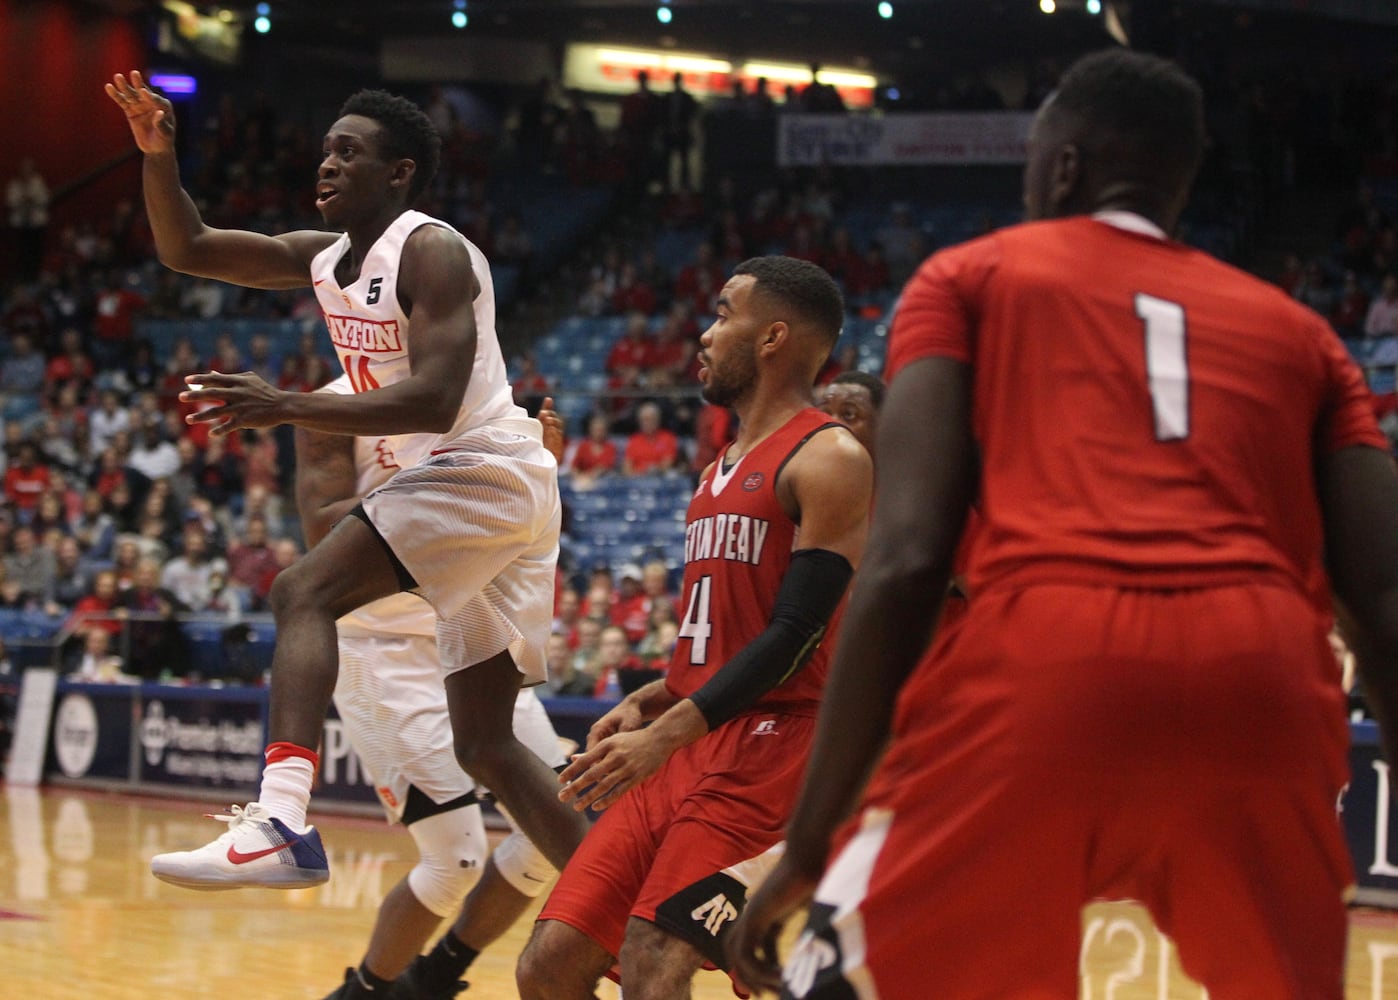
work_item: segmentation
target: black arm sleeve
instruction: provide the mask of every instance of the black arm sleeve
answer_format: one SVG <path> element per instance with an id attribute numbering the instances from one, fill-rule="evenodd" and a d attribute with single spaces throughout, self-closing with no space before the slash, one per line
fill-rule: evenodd
<path id="1" fill-rule="evenodd" d="M 726 663 L 691 697 L 711 730 L 746 710 L 761 696 L 791 676 L 807 662 L 823 639 L 828 621 L 838 607 L 853 574 L 853 568 L 845 557 L 825 549 L 805 549 L 795 552 L 779 589 L 770 622 L 765 630 Z"/>

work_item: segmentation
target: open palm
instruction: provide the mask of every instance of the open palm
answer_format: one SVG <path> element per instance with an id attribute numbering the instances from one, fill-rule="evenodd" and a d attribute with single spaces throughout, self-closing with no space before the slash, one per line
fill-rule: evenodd
<path id="1" fill-rule="evenodd" d="M 137 145 L 144 154 L 171 152 L 174 147 L 175 123 L 173 107 L 168 99 L 155 93 L 145 84 L 139 71 L 132 70 L 129 81 L 123 74 L 115 74 L 112 83 L 105 85 L 105 92 L 125 113 Z"/>

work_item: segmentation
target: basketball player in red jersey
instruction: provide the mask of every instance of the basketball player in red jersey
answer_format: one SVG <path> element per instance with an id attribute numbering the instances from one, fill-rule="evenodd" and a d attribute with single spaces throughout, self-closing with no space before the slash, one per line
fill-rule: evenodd
<path id="1" fill-rule="evenodd" d="M 1204 149 L 1202 94 L 1173 63 L 1121 49 L 1079 60 L 1035 119 L 1024 183 L 1029 223 L 933 255 L 906 288 L 893 330 L 879 453 L 901 457 L 895 475 L 880 476 L 869 550 L 854 590 L 786 854 L 751 902 L 732 942 L 737 971 L 751 983 L 796 997 L 1076 998 L 1081 906 L 1092 898 L 1137 898 L 1176 942 L 1183 968 L 1217 999 L 1341 997 L 1350 865 L 1335 808 L 1347 771 L 1344 701 L 1327 638 L 1333 595 L 1351 612 L 1362 666 L 1390 749 L 1398 706 L 1398 478 L 1370 412 L 1362 376 L 1324 321 L 1266 284 L 1170 239 Z M 982 520 L 970 557 L 971 602 L 960 627 L 928 637 L 973 492 Z M 774 950 L 781 918 L 810 900 L 808 924 L 779 979 Z M 843 827 L 873 771 L 860 817 Z M 836 857 L 827 857 L 838 828 L 849 840 Z"/>
<path id="2" fill-rule="evenodd" d="M 821 640 L 835 626 L 845 590 L 863 549 L 872 485 L 872 460 L 850 432 L 810 405 L 813 383 L 838 335 L 844 312 L 838 288 L 819 266 L 786 257 L 763 257 L 740 264 L 718 298 L 716 322 L 701 336 L 700 376 L 706 401 L 737 410 L 739 436 L 704 473 L 688 509 L 683 621 L 667 677 L 632 693 L 593 727 L 586 748 L 562 774 L 564 800 L 604 811 L 548 900 L 516 972 L 522 996 L 529 1000 L 587 998 L 618 960 L 627 1000 L 688 997 L 693 974 L 704 965 L 727 967 L 722 944 L 752 885 L 773 863 L 807 751 L 829 655 Z"/>

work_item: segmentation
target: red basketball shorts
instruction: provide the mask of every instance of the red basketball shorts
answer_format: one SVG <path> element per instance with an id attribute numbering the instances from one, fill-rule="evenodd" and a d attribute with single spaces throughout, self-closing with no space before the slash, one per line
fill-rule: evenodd
<path id="1" fill-rule="evenodd" d="M 815 718 L 752 711 L 734 719 L 674 754 L 658 773 L 606 810 L 572 857 L 539 916 L 540 920 L 559 920 L 585 933 L 614 957 L 619 956 L 628 918 L 633 916 L 651 922 L 695 946 L 714 967 L 727 968 L 723 950 L 727 934 L 745 904 L 748 888 L 762 879 L 777 860 L 786 825 L 800 787 L 814 729 Z"/>
<path id="2" fill-rule="evenodd" d="M 1056 585 L 976 595 L 961 626 L 945 635 L 910 680 L 898 702 L 894 741 L 868 792 L 861 824 L 833 861 L 814 899 L 808 929 L 785 967 L 789 996 L 801 997 L 1076 998 L 1082 905 L 1095 898 L 1140 900 L 1175 942 L 1184 968 L 1215 998 L 1341 998 L 1346 919 L 1343 901 L 1353 876 L 1335 805 L 1347 777 L 1344 703 L 1323 617 L 1298 592 L 1262 584 L 1168 591 Z"/>

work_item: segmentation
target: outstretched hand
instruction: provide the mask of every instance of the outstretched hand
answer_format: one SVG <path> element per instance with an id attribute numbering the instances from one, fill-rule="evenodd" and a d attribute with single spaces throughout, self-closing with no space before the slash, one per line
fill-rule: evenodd
<path id="1" fill-rule="evenodd" d="M 133 69 L 129 80 L 122 74 L 115 74 L 112 83 L 104 85 L 105 93 L 124 111 L 138 147 L 146 154 L 172 152 L 174 148 L 175 122 L 172 103 L 167 99 L 153 92 L 145 83 L 140 72 Z"/>
<path id="2" fill-rule="evenodd" d="M 210 372 L 186 376 L 187 389 L 179 394 L 179 401 L 192 404 L 209 403 L 219 404 L 188 414 L 185 419 L 188 424 L 209 423 L 211 435 L 220 437 L 242 428 L 275 426 L 286 421 L 282 403 L 293 394 L 275 388 L 253 372 L 235 374 Z"/>

